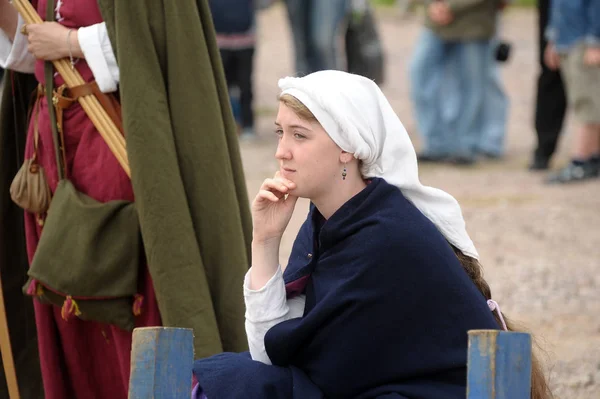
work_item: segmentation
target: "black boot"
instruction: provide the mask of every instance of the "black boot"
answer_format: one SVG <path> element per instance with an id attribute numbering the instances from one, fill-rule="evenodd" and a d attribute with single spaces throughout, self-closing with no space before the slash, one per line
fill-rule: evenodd
<path id="1" fill-rule="evenodd" d="M 550 158 L 548 157 L 541 156 L 536 154 L 533 159 L 531 163 L 529 164 L 528 169 L 531 171 L 544 171 L 549 169 Z"/>

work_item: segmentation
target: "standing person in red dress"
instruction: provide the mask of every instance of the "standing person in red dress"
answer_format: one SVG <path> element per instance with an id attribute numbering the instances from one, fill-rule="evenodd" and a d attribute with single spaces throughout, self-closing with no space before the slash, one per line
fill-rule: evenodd
<path id="1" fill-rule="evenodd" d="M 247 197 L 234 125 L 228 105 L 226 88 L 206 2 L 178 2 L 177 13 L 167 12 L 173 6 L 162 0 L 152 0 L 141 5 L 105 0 L 56 0 L 54 22 L 26 25 L 7 0 L 0 0 L 0 66 L 8 69 L 5 88 L 0 133 L 0 160 L 13 160 L 16 151 L 6 144 L 24 132 L 15 131 L 23 117 L 17 104 L 33 75 L 43 92 L 45 61 L 69 57 L 85 82 L 95 82 L 103 93 L 119 93 L 132 177 L 128 177 L 80 105 L 76 101 L 61 110 L 66 176 L 78 191 L 102 203 L 115 200 L 135 201 L 146 256 L 140 266 L 135 326 L 173 326 L 194 328 L 196 358 L 200 358 L 224 351 L 240 351 L 246 348 L 242 295 L 231 295 L 228 288 L 242 284 L 247 265 L 250 228 Z M 43 388 L 46 399 L 81 398 L 127 398 L 130 366 L 131 331 L 112 324 L 65 316 L 64 307 L 33 301 Z M 17 171 L 12 164 L 0 177 L 0 224 L 0 265 L 6 298 L 16 294 L 8 284 L 16 272 L 23 283 L 25 271 L 14 266 L 23 261 L 21 247 L 26 247 L 27 261 L 32 261 L 44 229 L 44 216 L 25 211 L 23 240 L 18 236 L 9 252 L 1 238 L 16 233 L 7 229 L 18 227 L 18 208 L 8 202 L 7 184 Z M 37 158 L 53 193 L 59 181 L 48 103 L 41 94 L 32 108 L 25 147 L 25 160 L 34 154 L 34 129 L 38 130 Z M 21 351 L 32 344 L 25 336 L 18 338 L 20 327 L 9 310 L 8 316 L 21 392 L 34 384 L 32 357 L 24 360 Z M 49 0 L 33 1 L 39 15 L 45 16 Z M 54 88 L 64 85 L 62 76 L 55 74 Z M 75 97 L 67 88 L 64 97 Z M 193 39 L 186 31 L 198 32 Z"/>

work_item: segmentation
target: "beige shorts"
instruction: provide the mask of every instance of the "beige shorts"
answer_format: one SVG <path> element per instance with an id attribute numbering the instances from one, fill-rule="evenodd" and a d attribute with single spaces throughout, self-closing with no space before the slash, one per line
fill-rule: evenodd
<path id="1" fill-rule="evenodd" d="M 582 42 L 566 54 L 561 56 L 561 74 L 565 82 L 569 107 L 574 116 L 579 123 L 600 123 L 600 67 L 592 67 L 585 65 L 583 60 L 586 47 Z"/>

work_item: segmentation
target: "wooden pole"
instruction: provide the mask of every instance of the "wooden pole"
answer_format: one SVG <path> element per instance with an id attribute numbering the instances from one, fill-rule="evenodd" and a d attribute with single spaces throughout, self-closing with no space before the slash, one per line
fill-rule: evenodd
<path id="1" fill-rule="evenodd" d="M 125 139 L 115 124 L 105 111 L 96 97 L 92 94 L 78 98 L 78 101 L 124 170 L 128 176 L 131 176 L 130 168 L 126 151 L 126 144 Z M 86 83 L 85 82 L 78 71 L 73 69 L 69 61 L 65 59 L 52 61 L 57 71 L 63 78 L 68 87 L 75 87 Z M 27 24 L 40 24 L 44 22 L 28 0 L 13 0 L 13 5 L 21 15 Z"/>
<path id="2" fill-rule="evenodd" d="M 4 370 L 6 380 L 10 399 L 20 399 L 19 391 L 13 355 L 5 309 L 5 305 L 1 277 L 0 280 L 0 348 Z"/>
<path id="3" fill-rule="evenodd" d="M 469 338 L 467 388 L 467 399 L 529 399 L 531 394 L 531 356 L 532 352 L 531 337 L 528 333 L 509 332 L 497 330 L 473 330 L 468 332 Z"/>
<path id="4" fill-rule="evenodd" d="M 128 399 L 189 399 L 192 391 L 193 343 L 193 329 L 162 327 L 150 327 L 148 328 L 136 328 L 133 333 L 133 339 L 131 357 L 131 372 Z"/>

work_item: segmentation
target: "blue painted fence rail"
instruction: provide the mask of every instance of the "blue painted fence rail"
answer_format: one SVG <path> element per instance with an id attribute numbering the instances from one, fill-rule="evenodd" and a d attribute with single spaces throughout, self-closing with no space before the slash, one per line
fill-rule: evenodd
<path id="1" fill-rule="evenodd" d="M 134 329 L 131 362 L 131 376 L 129 392 L 129 399 L 189 399 L 191 392 L 193 357 L 193 335 L 190 329 L 169 328 L 160 327 Z M 473 330 L 469 333 L 467 399 L 529 399 L 531 386 L 531 339 L 530 334 L 495 330 Z"/>
<path id="2" fill-rule="evenodd" d="M 531 356 L 532 350 L 531 337 L 528 333 L 509 332 L 494 330 L 473 330 L 469 333 L 468 366 L 468 378 L 467 399 L 529 399 L 531 387 Z"/>
<path id="3" fill-rule="evenodd" d="M 192 329 L 158 327 L 134 329 L 131 356 L 131 373 L 129 389 L 129 399 L 190 399 L 192 388 L 193 347 L 193 333 Z"/>

